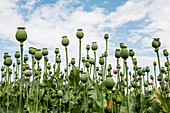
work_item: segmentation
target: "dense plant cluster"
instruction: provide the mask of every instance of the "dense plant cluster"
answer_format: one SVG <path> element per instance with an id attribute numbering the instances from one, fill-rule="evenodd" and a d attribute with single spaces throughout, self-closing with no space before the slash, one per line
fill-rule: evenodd
<path id="1" fill-rule="evenodd" d="M 0 82 L 0 113 L 48 113 L 54 112 L 65 113 L 115 113 L 161 113 L 170 112 L 170 100 L 169 96 L 170 92 L 170 83 L 168 51 L 164 48 L 163 54 L 166 58 L 165 66 L 160 66 L 159 49 L 161 43 L 159 38 L 155 38 L 152 42 L 152 46 L 155 50 L 158 60 L 158 65 L 159 73 L 157 73 L 157 63 L 153 61 L 154 72 L 152 76 L 151 74 L 149 66 L 143 67 L 138 66 L 137 60 L 134 56 L 135 54 L 133 50 L 128 50 L 124 43 L 120 43 L 120 49 L 115 49 L 115 57 L 117 60 L 117 69 L 113 70 L 112 67 L 111 62 L 107 63 L 107 58 L 108 54 L 107 52 L 109 35 L 105 33 L 104 38 L 106 42 L 106 51 L 99 57 L 99 61 L 96 60 L 96 53 L 98 49 L 98 46 L 96 42 L 92 42 L 92 45 L 86 45 L 87 57 L 81 57 L 81 43 L 84 36 L 82 29 L 78 29 L 76 35 L 79 40 L 79 57 L 78 66 L 75 65 L 75 58 L 72 58 L 70 62 L 68 60 L 68 52 L 69 39 L 64 35 L 61 40 L 62 45 L 65 47 L 66 63 L 64 70 L 61 70 L 61 62 L 62 64 L 59 48 L 55 48 L 55 61 L 53 65 L 48 62 L 48 52 L 47 48 L 39 49 L 32 47 L 30 47 L 28 52 L 31 57 L 32 64 L 28 64 L 28 55 L 23 55 L 23 44 L 27 38 L 27 34 L 24 27 L 18 27 L 18 30 L 16 34 L 16 38 L 20 43 L 20 51 L 16 51 L 15 55 L 16 61 L 12 61 L 11 57 L 8 53 L 4 53 L 4 62 L 1 68 L 1 75 L 2 79 Z M 133 65 L 133 71 L 128 71 L 127 59 L 130 58 Z M 117 76 L 117 80 L 114 82 L 112 71 Z M 90 49 L 94 52 L 94 56 L 89 56 Z M 121 68 L 120 61 L 121 57 L 123 60 L 123 65 Z M 11 75 L 14 74 L 14 81 L 11 81 Z M 40 65 L 40 60 L 44 60 L 44 64 Z M 100 67 L 95 66 L 99 62 Z M 81 68 L 81 64 L 83 64 L 83 68 Z"/>

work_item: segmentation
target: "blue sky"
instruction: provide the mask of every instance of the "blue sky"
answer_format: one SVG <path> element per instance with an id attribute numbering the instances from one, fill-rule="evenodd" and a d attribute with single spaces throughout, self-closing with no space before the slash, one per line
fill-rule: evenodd
<path id="1" fill-rule="evenodd" d="M 14 55 L 15 51 L 19 50 L 19 43 L 15 40 L 15 35 L 18 26 L 26 26 L 26 30 L 28 34 L 28 40 L 24 44 L 24 53 L 28 55 L 28 48 L 31 46 L 38 48 L 46 47 L 49 51 L 50 62 L 53 62 L 54 48 L 59 47 L 61 52 L 62 58 L 64 62 L 65 56 L 64 48 L 61 44 L 61 36 L 67 35 L 70 41 L 69 50 L 69 54 L 70 60 L 73 56 L 78 60 L 78 40 L 75 35 L 77 29 L 82 28 L 84 32 L 85 36 L 82 41 L 82 56 L 86 56 L 85 45 L 90 44 L 95 40 L 99 46 L 97 53 L 99 57 L 105 50 L 105 45 L 104 34 L 108 33 L 110 37 L 109 40 L 109 61 L 115 68 L 116 64 L 116 60 L 114 56 L 115 49 L 119 47 L 119 42 L 124 42 L 128 47 L 128 49 L 134 49 L 137 58 L 140 66 L 152 66 L 153 61 L 157 61 L 156 56 L 154 50 L 151 46 L 151 43 L 154 37 L 160 37 L 162 44 L 160 50 L 162 65 L 163 67 L 165 59 L 162 55 L 162 50 L 165 48 L 170 49 L 169 40 L 170 42 L 170 14 L 169 16 L 170 8 L 170 0 L 0 0 L 0 47 L 1 45 L 0 54 L 0 65 L 2 65 L 4 52 L 9 52 L 10 55 Z M 93 51 L 90 52 L 91 57 L 93 57 Z M 131 61 L 129 58 L 129 64 L 131 67 Z"/>

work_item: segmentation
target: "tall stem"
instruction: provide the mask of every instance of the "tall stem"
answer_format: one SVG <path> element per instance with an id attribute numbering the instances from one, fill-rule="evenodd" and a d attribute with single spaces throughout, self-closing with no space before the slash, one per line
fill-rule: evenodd
<path id="1" fill-rule="evenodd" d="M 61 113 L 61 98 L 60 101 L 60 106 L 59 104 L 60 108 L 60 113 Z"/>
<path id="2" fill-rule="evenodd" d="M 118 74 L 118 82 L 117 86 L 119 87 L 117 87 L 119 91 L 119 89 L 121 84 L 120 81 L 119 68 L 119 59 L 117 57 L 117 62 Z"/>
<path id="3" fill-rule="evenodd" d="M 78 69 L 80 70 L 80 66 L 81 58 L 81 39 L 79 39 L 79 65 Z"/>
<path id="4" fill-rule="evenodd" d="M 39 73 L 40 75 L 39 70 L 39 61 L 37 61 L 38 67 L 38 74 L 37 78 L 38 76 L 37 81 L 37 100 L 36 109 L 36 113 L 38 113 L 38 100 L 39 88 L 39 75 L 40 77 Z"/>
<path id="5" fill-rule="evenodd" d="M 160 68 L 161 68 L 160 64 L 160 60 L 158 51 L 156 51 L 158 60 L 159 70 L 161 73 Z"/>
<path id="6" fill-rule="evenodd" d="M 113 109 L 112 98 L 112 92 L 110 90 L 110 96 L 111 108 L 112 113 L 113 113 Z"/>
<path id="7" fill-rule="evenodd" d="M 168 64 L 168 72 L 169 84 L 169 90 L 170 88 L 170 80 L 169 67 L 169 59 L 167 55 L 166 57 Z"/>
<path id="8" fill-rule="evenodd" d="M 8 68 L 8 80 L 7 84 L 8 82 L 7 87 L 7 113 L 8 113 L 9 103 L 9 75 L 10 77 L 9 72 L 9 66 Z"/>
<path id="9" fill-rule="evenodd" d="M 105 58 L 105 62 L 104 73 L 104 78 L 106 74 L 106 72 L 107 60 L 107 55 Z M 106 38 L 106 56 L 107 54 L 107 50 L 108 44 L 108 40 Z"/>
<path id="10" fill-rule="evenodd" d="M 22 104 L 21 106 L 22 98 L 22 91 L 23 77 L 23 43 L 20 44 L 21 50 L 21 73 L 20 86 L 20 96 L 19 105 L 19 109 L 18 113 L 21 113 L 21 108 Z"/>
<path id="11" fill-rule="evenodd" d="M 84 112 L 86 113 L 86 104 L 85 93 L 86 93 L 85 90 L 86 90 L 85 87 L 85 83 L 83 84 L 84 86 L 84 101 L 85 111 Z"/>
<path id="12" fill-rule="evenodd" d="M 104 82 L 104 76 L 103 69 L 103 65 L 101 66 L 102 70 L 102 113 L 104 113 L 103 102 L 103 98 L 104 100 L 103 95 L 104 84 L 103 80 Z"/>
<path id="13" fill-rule="evenodd" d="M 129 98 L 129 95 L 128 88 L 129 90 L 128 85 L 128 75 L 127 62 L 125 59 L 124 62 L 126 70 L 126 74 L 127 86 L 127 98 L 128 102 L 127 106 L 128 110 L 128 113 L 130 113 Z"/>
<path id="14" fill-rule="evenodd" d="M 157 81 L 156 70 L 156 66 L 154 66 L 154 70 L 155 78 L 155 84 L 157 88 Z"/>
<path id="15" fill-rule="evenodd" d="M 97 92 L 97 81 L 96 68 L 96 51 L 94 51 L 94 56 L 95 60 L 94 58 L 95 62 L 94 67 L 94 71 L 96 82 L 95 86 L 96 92 L 96 102 L 97 100 L 97 95 L 98 97 Z"/>
<path id="16" fill-rule="evenodd" d="M 67 46 L 65 47 L 66 55 L 66 61 L 67 73 L 68 84 L 67 88 L 68 86 L 67 93 L 68 91 L 68 96 L 69 108 L 69 113 L 71 113 L 70 104 L 70 97 L 69 86 L 69 82 L 68 69 L 68 57 Z"/>

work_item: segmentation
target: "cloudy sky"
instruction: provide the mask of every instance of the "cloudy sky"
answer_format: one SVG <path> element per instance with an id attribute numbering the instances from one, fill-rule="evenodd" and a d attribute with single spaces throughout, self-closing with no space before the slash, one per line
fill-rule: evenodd
<path id="1" fill-rule="evenodd" d="M 143 66 L 152 66 L 153 61 L 157 61 L 156 56 L 154 50 L 151 46 L 151 43 L 154 37 L 159 37 L 162 43 L 160 50 L 161 62 L 162 60 L 162 67 L 165 60 L 162 54 L 162 50 L 166 48 L 170 51 L 170 14 L 169 16 L 170 8 L 170 0 L 0 0 L 0 65 L 2 65 L 3 59 L 3 53 L 8 51 L 11 56 L 14 56 L 15 51 L 19 50 L 19 42 L 16 41 L 15 36 L 16 31 L 18 26 L 25 26 L 28 34 L 28 39 L 24 43 L 24 53 L 28 55 L 28 48 L 31 46 L 38 48 L 46 47 L 49 51 L 50 62 L 54 61 L 54 49 L 59 46 L 60 50 L 60 53 L 62 57 L 63 63 L 62 65 L 65 65 L 65 53 L 64 48 L 61 44 L 61 36 L 68 36 L 70 43 L 68 47 L 69 49 L 69 62 L 73 56 L 76 58 L 78 64 L 78 46 L 79 42 L 75 35 L 77 30 L 81 28 L 85 35 L 82 41 L 82 56 L 86 56 L 86 52 L 85 48 L 87 44 L 90 44 L 94 41 L 96 41 L 99 47 L 97 51 L 97 55 L 100 56 L 105 50 L 105 45 L 104 34 L 109 34 L 109 63 L 115 68 L 116 64 L 116 60 L 114 56 L 115 50 L 117 48 L 119 48 L 119 43 L 122 42 L 126 44 L 129 50 L 133 48 L 135 52 L 135 56 L 138 60 L 138 65 Z M 93 57 L 93 52 L 92 50 L 89 57 Z M 128 64 L 131 65 L 131 59 L 129 59 Z"/>

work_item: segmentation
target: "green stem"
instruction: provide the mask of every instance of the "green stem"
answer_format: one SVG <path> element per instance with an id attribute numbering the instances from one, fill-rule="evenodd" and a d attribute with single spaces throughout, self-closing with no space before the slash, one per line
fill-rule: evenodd
<path id="1" fill-rule="evenodd" d="M 81 39 L 79 39 L 79 65 L 78 69 L 80 70 L 80 66 L 81 58 Z"/>
<path id="2" fill-rule="evenodd" d="M 67 46 L 65 47 L 66 55 L 66 61 L 67 73 L 68 85 L 67 84 L 68 90 L 67 88 L 68 96 L 69 108 L 69 113 L 71 113 L 70 104 L 70 97 L 69 86 L 69 82 L 68 69 L 68 57 Z"/>
<path id="3" fill-rule="evenodd" d="M 156 66 L 154 66 L 154 70 L 155 78 L 155 84 L 157 88 L 157 81 L 156 70 Z"/>
<path id="4" fill-rule="evenodd" d="M 118 83 L 117 85 L 118 87 L 117 86 L 118 90 L 120 90 L 120 86 L 121 86 L 120 80 L 119 69 L 119 59 L 117 59 L 117 63 L 118 71 Z"/>
<path id="5" fill-rule="evenodd" d="M 111 108 L 112 113 L 113 113 L 113 109 L 112 98 L 112 92 L 110 90 L 110 96 Z"/>
<path id="6" fill-rule="evenodd" d="M 96 92 L 96 102 L 97 100 L 97 95 L 98 97 L 97 92 L 97 81 L 96 68 L 96 51 L 94 51 L 95 64 L 94 65 L 94 71 L 96 82 L 95 86 Z"/>
<path id="7" fill-rule="evenodd" d="M 125 59 L 124 62 L 126 70 L 126 75 L 127 87 L 127 97 L 128 105 L 127 103 L 128 113 L 130 113 L 129 98 L 129 95 L 128 88 L 129 90 L 128 85 L 128 75 L 127 62 Z"/>
<path id="8" fill-rule="evenodd" d="M 29 97 L 28 93 L 28 89 L 29 81 L 26 82 L 28 82 L 27 85 L 27 107 L 28 105 L 28 95 Z"/>
<path id="9" fill-rule="evenodd" d="M 9 103 L 9 75 L 10 77 L 9 72 L 9 66 L 8 68 L 8 80 L 7 84 L 8 82 L 7 87 L 7 113 L 8 113 Z"/>
<path id="10" fill-rule="evenodd" d="M 168 72 L 169 84 L 169 90 L 170 88 L 170 80 L 169 67 L 169 59 L 167 55 L 166 57 L 168 64 Z"/>
<path id="11" fill-rule="evenodd" d="M 22 92 L 23 78 L 23 43 L 20 44 L 21 50 L 21 73 L 20 86 L 20 96 L 19 105 L 19 109 L 18 113 L 21 113 L 21 108 L 22 104 L 21 106 L 22 98 Z"/>
<path id="12" fill-rule="evenodd" d="M 143 85 L 145 82 L 145 77 L 143 75 Z M 146 94 L 146 87 L 144 85 L 144 91 Z"/>
<path id="13" fill-rule="evenodd" d="M 156 51 L 158 60 L 159 70 L 161 73 L 160 68 L 161 70 L 160 61 L 160 60 L 158 51 Z"/>
<path id="14" fill-rule="evenodd" d="M 39 72 L 39 61 L 37 61 L 38 67 L 38 74 L 37 78 L 38 76 L 37 81 L 37 100 L 36 109 L 36 113 L 38 113 L 38 100 L 39 88 L 39 75 L 40 77 Z"/>
<path id="15" fill-rule="evenodd" d="M 140 79 L 140 105 L 142 109 L 142 79 Z M 141 77 L 141 76 L 140 75 L 140 77 Z"/>
<path id="16" fill-rule="evenodd" d="M 147 80 L 149 83 L 149 73 L 147 71 Z M 147 90 L 149 91 L 149 84 Z"/>
<path id="17" fill-rule="evenodd" d="M 85 84 L 83 84 L 84 86 L 84 101 L 85 111 L 84 112 L 86 113 L 86 106 L 85 93 Z"/>
<path id="18" fill-rule="evenodd" d="M 104 73 L 104 77 L 105 79 L 106 72 L 107 60 L 107 56 L 105 58 L 105 62 Z M 108 40 L 106 38 L 106 56 L 107 54 L 107 50 L 108 44 Z"/>
<path id="19" fill-rule="evenodd" d="M 103 98 L 104 100 L 103 95 L 104 84 L 103 80 L 104 82 L 104 76 L 103 69 L 103 65 L 101 66 L 102 70 L 102 113 L 104 113 L 103 102 Z"/>
<path id="20" fill-rule="evenodd" d="M 61 100 L 60 98 L 60 104 L 59 102 L 60 106 L 59 104 L 60 108 L 60 113 L 61 113 Z"/>

